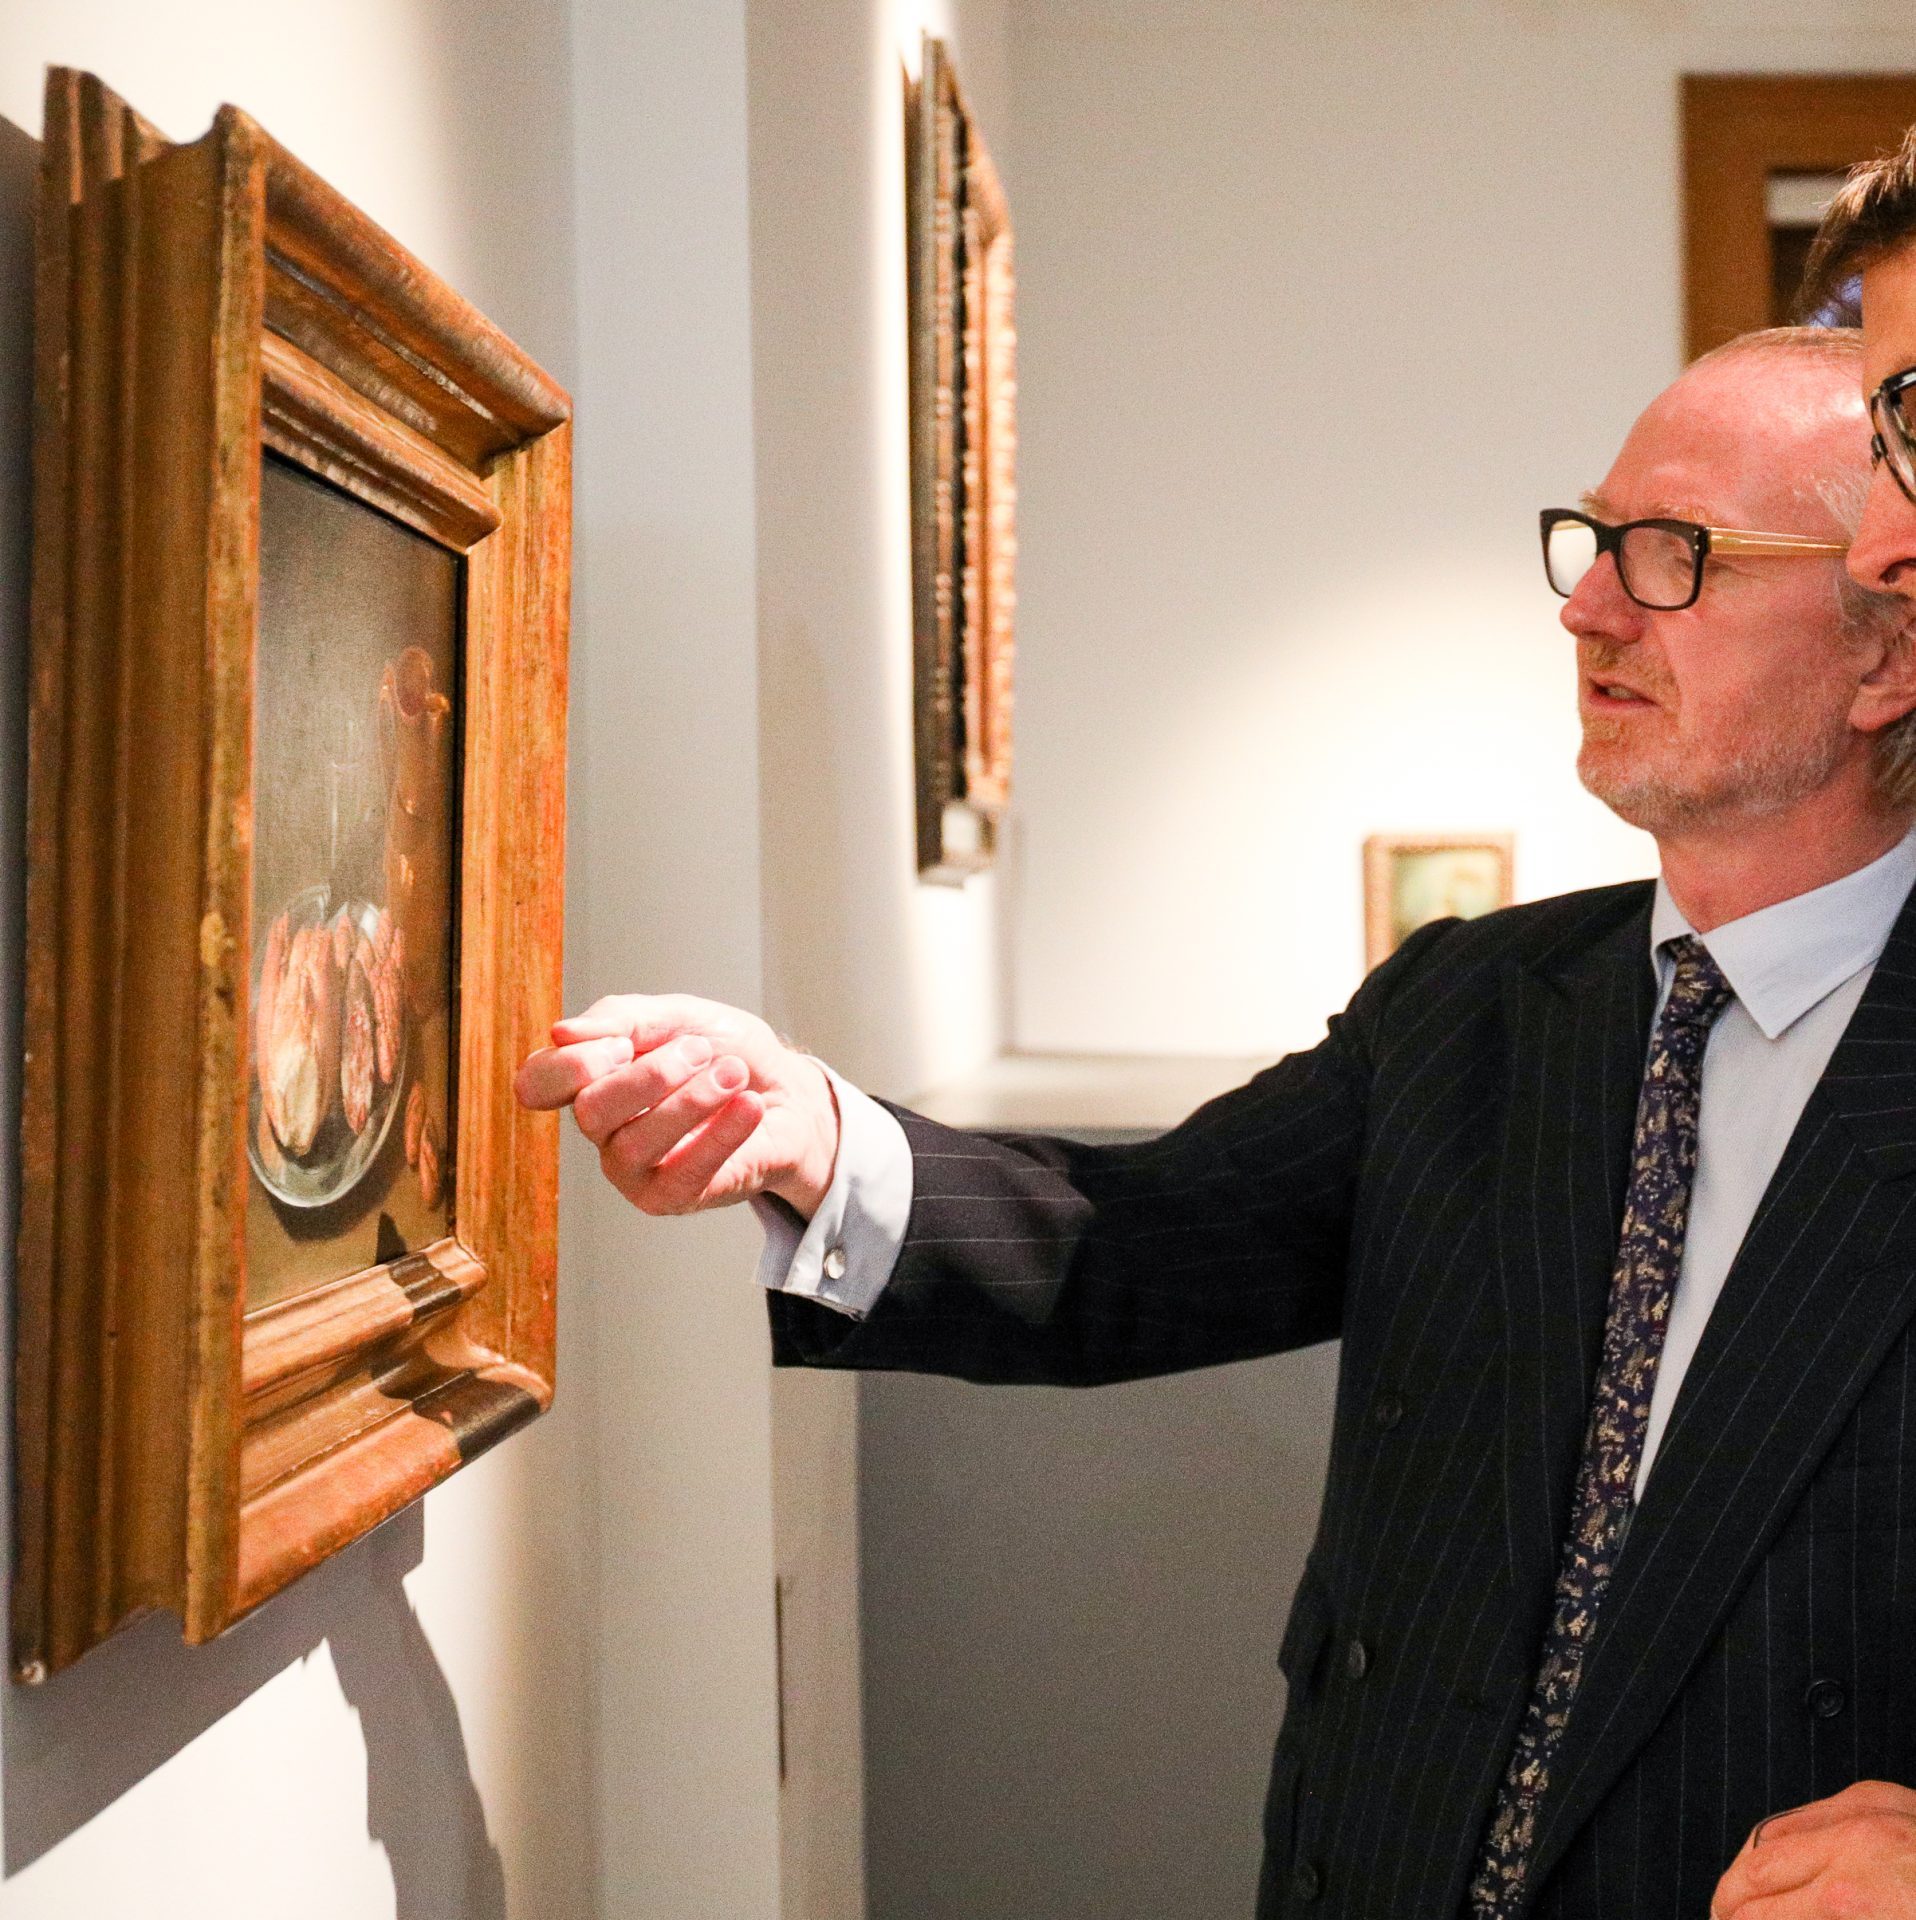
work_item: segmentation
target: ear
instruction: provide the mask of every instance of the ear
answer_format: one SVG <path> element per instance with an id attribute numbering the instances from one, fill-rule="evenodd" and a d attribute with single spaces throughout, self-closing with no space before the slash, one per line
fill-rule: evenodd
<path id="1" fill-rule="evenodd" d="M 1874 662 L 1861 674 L 1849 720 L 1856 729 L 1870 734 L 1881 730 L 1916 709 L 1916 608 L 1912 608 L 1909 619 L 1901 630 L 1877 643 Z"/>

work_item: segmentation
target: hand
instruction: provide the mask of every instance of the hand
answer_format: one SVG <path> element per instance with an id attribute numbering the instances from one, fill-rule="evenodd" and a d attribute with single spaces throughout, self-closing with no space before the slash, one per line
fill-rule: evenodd
<path id="1" fill-rule="evenodd" d="M 1905 1920 L 1916 1920 L 1916 1791 L 1889 1783 L 1867 1780 L 1830 1797 L 1764 1820 L 1755 1830 L 1718 1885 L 1711 1908 L 1712 1920 Z"/>
<path id="2" fill-rule="evenodd" d="M 571 1105 L 578 1127 L 600 1150 L 602 1171 L 621 1194 L 646 1213 L 671 1216 L 730 1204 L 762 1192 L 776 1194 L 809 1220 L 831 1184 L 840 1124 L 829 1080 L 817 1063 L 782 1043 L 763 1020 L 731 1007 L 687 996 L 618 995 L 606 998 L 551 1028 L 552 1045 L 530 1055 L 517 1072 L 514 1091 L 527 1108 L 550 1109 Z"/>

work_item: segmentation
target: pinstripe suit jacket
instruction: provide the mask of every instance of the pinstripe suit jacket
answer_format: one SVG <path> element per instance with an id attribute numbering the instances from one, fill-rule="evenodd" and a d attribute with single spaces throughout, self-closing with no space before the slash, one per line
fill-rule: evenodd
<path id="1" fill-rule="evenodd" d="M 1328 1495 L 1279 1658 L 1290 1687 L 1270 1783 L 1258 1914 L 1454 1920 L 1534 1671 L 1594 1378 L 1655 988 L 1647 950 L 1651 888 L 1633 884 L 1424 929 L 1369 978 L 1318 1048 L 1279 1063 L 1153 1143 L 1113 1148 L 955 1133 L 904 1112 L 917 1184 L 907 1241 L 887 1291 L 864 1324 L 788 1295 L 771 1299 L 781 1362 L 933 1370 L 982 1381 L 1100 1383 L 1343 1339 Z M 1872 1776 L 1916 1784 L 1916 1361 L 1916 910 L 1907 907 L 1756 1214 L 1686 1380 L 1612 1585 L 1542 1821 L 1529 1910 L 1559 1920 L 1701 1920 L 1715 1882 L 1758 1818 Z"/>

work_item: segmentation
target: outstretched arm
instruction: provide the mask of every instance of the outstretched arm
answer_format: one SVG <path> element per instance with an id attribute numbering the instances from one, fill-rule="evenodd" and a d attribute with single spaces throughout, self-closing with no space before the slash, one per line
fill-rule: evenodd
<path id="1" fill-rule="evenodd" d="M 1442 925 L 1421 931 L 1367 981 L 1318 1047 L 1287 1059 L 1156 1140 L 1124 1148 L 955 1132 L 894 1108 L 909 1149 L 909 1210 L 896 1263 L 854 1301 L 835 1302 L 824 1284 L 773 1295 L 776 1353 L 783 1362 L 930 1369 L 977 1379 L 1097 1383 L 1269 1353 L 1334 1336 L 1341 1323 L 1350 1229 L 1370 1125 L 1374 1048 L 1390 998 L 1444 934 Z M 520 1097 L 536 1107 L 572 1106 L 613 1184 L 643 1211 L 670 1215 L 768 1195 L 832 1239 L 848 1180 L 833 1180 L 845 1135 L 829 1075 L 750 1014 L 691 996 L 615 996 L 564 1022 L 520 1071 Z M 847 1243 L 814 1249 L 828 1275 L 850 1257 Z"/>

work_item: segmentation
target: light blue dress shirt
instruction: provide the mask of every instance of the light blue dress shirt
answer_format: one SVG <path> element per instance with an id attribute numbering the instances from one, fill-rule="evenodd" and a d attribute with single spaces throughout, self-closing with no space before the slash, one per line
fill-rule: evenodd
<path id="1" fill-rule="evenodd" d="M 1737 995 L 1713 1025 L 1701 1072 L 1698 1161 L 1684 1251 L 1636 1484 L 1641 1495 L 1681 1385 L 1739 1247 L 1813 1088 L 1855 1010 L 1916 877 L 1915 831 L 1878 860 L 1830 884 L 1713 929 L 1702 941 Z M 778 1201 L 754 1202 L 767 1236 L 758 1275 L 766 1287 L 806 1295 L 853 1317 L 864 1317 L 883 1291 L 904 1240 L 913 1193 L 910 1147 L 895 1117 L 828 1069 L 841 1117 L 841 1143 L 832 1185 L 809 1227 Z M 1652 911 L 1651 948 L 1659 979 L 1658 1009 L 1674 974 L 1664 943 L 1693 931 L 1660 879 Z"/>
<path id="2" fill-rule="evenodd" d="M 1702 941 L 1737 995 L 1712 1028 L 1703 1063 L 1698 1119 L 1698 1161 L 1682 1260 L 1637 1478 L 1639 1497 L 1651 1470 L 1677 1394 L 1743 1238 L 1813 1089 L 1854 1012 L 1916 877 L 1916 832 L 1877 860 L 1835 882 L 1715 928 Z M 1659 1009 L 1675 970 L 1663 943 L 1693 931 L 1660 879 L 1652 912 L 1651 939 L 1659 976 Z"/>
<path id="3" fill-rule="evenodd" d="M 902 1127 L 891 1113 L 822 1063 L 833 1090 L 840 1118 L 840 1142 L 832 1183 L 808 1226 L 784 1203 L 763 1196 L 751 1202 L 766 1235 L 757 1275 L 765 1287 L 813 1298 L 854 1318 L 863 1318 L 882 1292 L 904 1242 L 914 1191 L 911 1151 Z"/>

